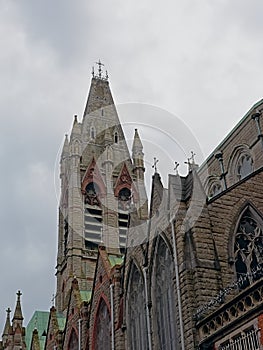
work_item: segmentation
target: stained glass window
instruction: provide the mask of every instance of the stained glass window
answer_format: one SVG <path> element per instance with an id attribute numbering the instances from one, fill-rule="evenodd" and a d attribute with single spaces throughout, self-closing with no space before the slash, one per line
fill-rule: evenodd
<path id="1" fill-rule="evenodd" d="M 177 334 L 176 320 L 175 297 L 173 284 L 174 270 L 174 266 L 172 256 L 168 247 L 164 240 L 160 236 L 157 247 L 155 261 L 155 284 L 153 292 L 155 297 L 155 301 L 156 323 L 155 327 L 157 332 L 159 349 L 162 350 L 174 350 L 179 349 Z"/>
<path id="2" fill-rule="evenodd" d="M 258 279 L 263 276 L 262 272 L 263 270 L 263 248 L 262 219 L 249 206 L 245 211 L 240 220 L 235 237 L 234 252 L 235 264 L 237 276 L 239 283 L 239 287 L 242 289 L 246 287 Z"/>
<path id="3" fill-rule="evenodd" d="M 147 350 L 148 348 L 146 318 L 146 313 L 145 294 L 144 289 L 143 278 L 137 267 L 133 263 L 131 270 L 129 286 L 128 293 L 128 305 L 127 309 L 128 313 L 127 318 L 128 327 L 127 327 L 129 343 L 129 350 Z"/>
<path id="4" fill-rule="evenodd" d="M 102 298 L 97 315 L 97 321 L 95 335 L 95 350 L 110 350 L 111 348 L 111 323 L 109 311 L 107 306 L 104 300 Z"/>

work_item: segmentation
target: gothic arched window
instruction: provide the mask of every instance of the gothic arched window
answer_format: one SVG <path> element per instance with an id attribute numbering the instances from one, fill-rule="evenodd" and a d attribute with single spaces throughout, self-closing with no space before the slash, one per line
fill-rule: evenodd
<path id="1" fill-rule="evenodd" d="M 241 154 L 237 162 L 237 176 L 239 180 L 243 179 L 244 178 L 248 175 L 253 172 L 253 160 L 251 156 L 247 153 L 242 153 L 244 154 Z"/>
<path id="2" fill-rule="evenodd" d="M 70 336 L 68 350 L 77 350 L 78 348 L 78 338 L 75 331 L 73 329 Z"/>
<path id="3" fill-rule="evenodd" d="M 237 276 L 238 284 L 241 289 L 245 288 L 252 283 L 258 279 L 263 276 L 263 232 L 262 234 L 263 223 L 262 218 L 249 206 L 244 212 L 240 219 L 235 236 L 234 251 L 234 255 L 236 272 Z"/>
<path id="4" fill-rule="evenodd" d="M 107 306 L 104 300 L 102 299 L 100 303 L 100 305 L 97 314 L 95 333 L 95 345 L 94 349 L 97 350 L 110 350 L 111 348 L 111 323 L 110 314 Z"/>
<path id="5" fill-rule="evenodd" d="M 129 283 L 128 289 L 127 308 L 127 321 L 128 325 L 127 329 L 128 333 L 128 340 L 129 344 L 128 348 L 131 350 L 147 350 L 148 348 L 147 332 L 146 331 L 147 328 L 146 323 L 146 312 L 145 295 L 143 279 L 142 275 L 138 269 L 135 264 L 132 264 Z"/>
<path id="6" fill-rule="evenodd" d="M 100 191 L 99 187 L 95 182 L 91 182 L 86 186 L 85 193 L 85 202 L 86 204 L 95 205 L 100 205 L 99 197 Z"/>
<path id="7" fill-rule="evenodd" d="M 158 348 L 161 350 L 174 350 L 179 349 L 178 344 L 178 333 L 176 327 L 176 320 L 175 297 L 173 284 L 174 276 L 174 265 L 172 255 L 168 247 L 163 238 L 159 236 L 158 239 L 155 255 L 154 278 L 153 297 L 155 308 L 155 325 L 158 341 Z"/>

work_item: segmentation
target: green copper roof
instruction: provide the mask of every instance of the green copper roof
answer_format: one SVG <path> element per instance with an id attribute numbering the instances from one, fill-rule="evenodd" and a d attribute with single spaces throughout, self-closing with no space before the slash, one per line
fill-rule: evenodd
<path id="1" fill-rule="evenodd" d="M 124 259 L 124 257 L 122 256 L 120 256 L 109 254 L 108 257 L 110 263 L 113 268 L 116 265 L 121 265 L 123 263 Z"/>
<path id="2" fill-rule="evenodd" d="M 62 330 L 63 331 L 65 327 L 66 321 L 66 317 L 62 314 L 64 313 L 57 313 L 57 318 L 59 330 Z"/>
<path id="3" fill-rule="evenodd" d="M 92 291 L 80 291 L 81 300 L 84 301 L 86 301 L 88 302 L 92 299 L 91 298 Z"/>
<path id="4" fill-rule="evenodd" d="M 49 317 L 49 312 L 43 311 L 36 311 L 33 315 L 26 328 L 26 334 L 25 338 L 26 344 L 27 349 L 30 349 L 32 338 L 32 336 L 34 329 L 37 329 L 39 337 L 40 347 L 41 350 L 44 349 L 46 337 L 43 335 L 44 331 L 46 335 Z"/>

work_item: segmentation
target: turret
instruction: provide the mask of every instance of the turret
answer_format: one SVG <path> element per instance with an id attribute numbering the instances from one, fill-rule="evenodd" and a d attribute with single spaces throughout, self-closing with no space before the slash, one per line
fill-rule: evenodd
<path id="1" fill-rule="evenodd" d="M 22 294 L 19 289 L 19 291 L 17 293 L 17 299 L 16 306 L 14 314 L 12 321 L 13 325 L 12 323 L 13 328 L 17 326 L 18 324 L 22 329 L 22 324 L 24 317 L 23 319 L 21 304 L 20 298 Z"/>
<path id="2" fill-rule="evenodd" d="M 144 174 L 145 170 L 144 165 L 144 159 L 143 146 L 140 138 L 137 129 L 135 129 L 134 140 L 133 138 L 132 155 L 133 161 L 134 171 L 138 179 L 143 180 L 144 180 Z"/>

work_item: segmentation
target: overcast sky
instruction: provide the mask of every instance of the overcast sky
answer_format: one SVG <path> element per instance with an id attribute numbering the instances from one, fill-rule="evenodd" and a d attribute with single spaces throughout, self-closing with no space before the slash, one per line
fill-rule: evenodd
<path id="1" fill-rule="evenodd" d="M 165 1 L 149 0 L 132 1 L 128 0 L 73 1 L 65 0 L 0 0 L 0 106 L 1 110 L 0 149 L 1 170 L 0 175 L 0 218 L 1 222 L 0 271 L 1 280 L 0 301 L 0 328 L 4 326 L 5 310 L 9 305 L 14 310 L 17 289 L 22 289 L 22 304 L 26 325 L 35 309 L 49 310 L 55 287 L 54 277 L 57 241 L 57 199 L 58 175 L 56 170 L 57 158 L 64 136 L 71 128 L 74 113 L 81 119 L 90 83 L 92 65 L 100 58 L 108 69 L 111 87 L 116 103 L 128 106 L 130 102 L 143 103 L 163 111 L 165 117 L 155 120 L 139 120 L 136 112 L 129 121 L 134 128 L 140 122 L 144 123 L 139 132 L 146 145 L 145 152 L 148 174 L 152 172 L 151 166 L 152 156 L 160 154 L 158 147 L 167 154 L 157 163 L 165 183 L 167 178 L 166 171 L 173 171 L 173 161 L 180 158 L 169 143 L 159 146 L 158 135 L 153 136 L 149 129 L 159 130 L 160 135 L 172 135 L 175 140 L 182 120 L 194 139 L 201 147 L 196 149 L 198 163 L 202 161 L 202 156 L 208 156 L 222 139 L 250 108 L 256 102 L 262 98 L 263 76 L 262 64 L 263 60 L 263 2 L 238 0 L 169 0 Z M 186 158 L 191 150 L 184 147 Z"/>

